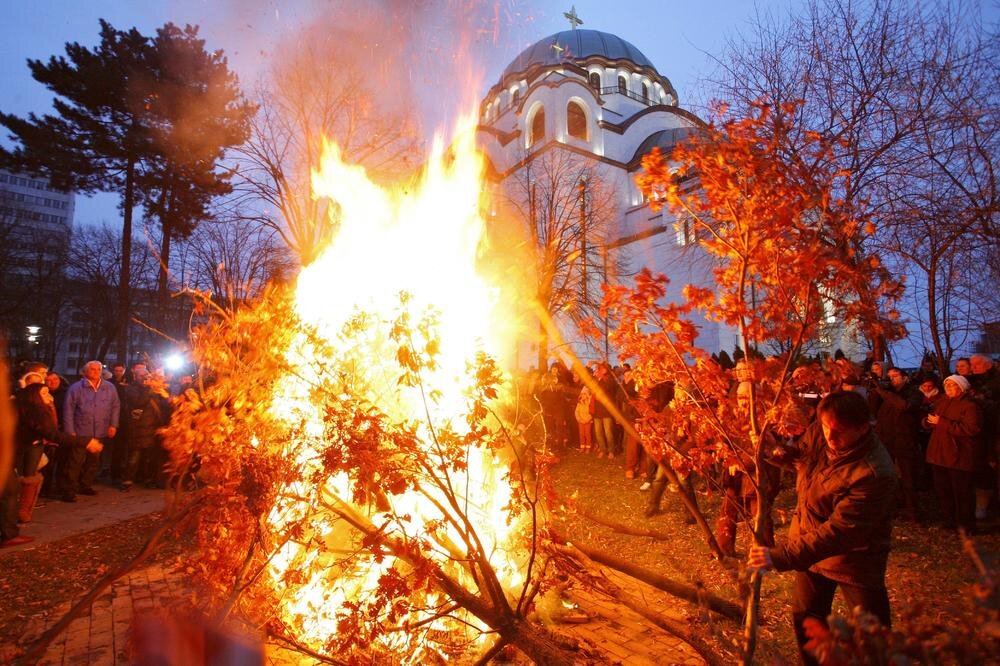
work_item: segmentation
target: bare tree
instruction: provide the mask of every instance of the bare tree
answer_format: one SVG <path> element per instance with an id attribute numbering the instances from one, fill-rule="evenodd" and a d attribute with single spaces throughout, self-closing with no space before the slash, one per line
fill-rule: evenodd
<path id="1" fill-rule="evenodd" d="M 213 298 L 229 311 L 239 304 L 258 297 L 269 283 L 285 280 L 294 270 L 294 260 L 274 229 L 256 224 L 251 221 L 237 217 L 230 219 L 222 218 L 217 221 L 201 225 L 179 250 L 183 260 L 182 282 L 189 287 L 210 292 Z"/>
<path id="2" fill-rule="evenodd" d="M 260 109 L 251 122 L 251 137 L 237 150 L 239 166 L 234 185 L 247 206 L 253 206 L 257 212 L 249 217 L 275 230 L 286 244 L 299 255 L 303 265 L 308 264 L 329 240 L 336 220 L 325 201 L 312 198 L 310 185 L 311 169 L 317 168 L 325 140 L 336 143 L 347 161 L 364 166 L 370 174 L 384 178 L 410 172 L 418 160 L 416 129 L 411 119 L 379 103 L 385 94 L 378 92 L 364 65 L 352 59 L 350 40 L 336 34 L 321 34 L 314 30 L 310 38 L 297 43 L 294 56 L 276 65 L 267 82 L 259 84 L 255 93 Z"/>
<path id="3" fill-rule="evenodd" d="M 859 259 L 873 252 L 894 260 L 900 273 L 916 266 L 924 288 L 907 292 L 911 309 L 925 314 L 917 319 L 927 324 L 927 335 L 942 360 L 949 358 L 959 337 L 946 328 L 962 318 L 937 316 L 944 300 L 961 299 L 958 282 L 934 274 L 951 263 L 946 254 L 963 264 L 956 253 L 981 251 L 984 246 L 996 247 L 996 186 L 993 167 L 997 139 L 997 78 L 996 35 L 987 35 L 975 9 L 959 1 L 930 5 L 902 3 L 891 0 L 812 0 L 803 14 L 786 17 L 758 16 L 749 34 L 729 40 L 712 80 L 712 94 L 729 103 L 732 115 L 744 116 L 757 100 L 766 98 L 779 103 L 801 100 L 798 136 L 789 136 L 788 154 L 795 154 L 810 132 L 836 140 L 831 160 L 851 176 L 844 184 L 844 200 L 873 223 L 865 238 L 853 248 Z M 887 354 L 886 340 L 870 335 L 876 355 Z"/>
<path id="4" fill-rule="evenodd" d="M 80 227 L 75 232 L 71 242 L 66 266 L 68 283 L 67 296 L 69 310 L 82 313 L 85 318 L 83 349 L 89 358 L 103 359 L 118 335 L 118 283 L 121 260 L 121 232 L 106 226 Z M 147 244 L 141 238 L 134 238 L 131 247 L 130 291 L 152 291 L 156 283 L 157 263 Z"/>
<path id="5" fill-rule="evenodd" d="M 599 319 L 599 307 L 602 297 L 601 284 L 607 281 L 608 275 L 619 275 L 621 266 L 607 264 L 616 260 L 609 256 L 609 244 L 612 240 L 613 223 L 617 218 L 615 189 L 607 180 L 595 161 L 564 150 L 552 149 L 528 161 L 522 169 L 504 181 L 500 195 L 501 208 L 514 224 L 527 232 L 522 236 L 517 236 L 520 247 L 512 248 L 514 256 L 529 256 L 536 279 L 535 299 L 551 319 L 575 325 Z M 547 365 L 549 353 L 546 328 L 541 325 L 538 349 L 538 368 Z"/>

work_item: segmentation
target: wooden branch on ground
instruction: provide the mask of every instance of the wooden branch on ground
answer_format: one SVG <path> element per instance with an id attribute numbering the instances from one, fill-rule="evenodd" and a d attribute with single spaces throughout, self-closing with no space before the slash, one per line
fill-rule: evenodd
<path id="1" fill-rule="evenodd" d="M 591 513 L 580 508 L 576 508 L 576 513 L 591 521 L 611 529 L 617 533 L 633 536 L 646 537 L 661 541 L 670 541 L 676 538 L 676 536 L 659 531 L 640 527 L 635 527 L 614 521 Z"/>
<path id="2" fill-rule="evenodd" d="M 555 547 L 574 558 L 584 566 L 591 578 L 585 581 L 579 574 L 573 573 L 582 583 L 607 595 L 654 624 L 666 632 L 681 639 L 689 645 L 711 666 L 720 666 L 725 663 L 711 646 L 691 631 L 690 627 L 684 623 L 665 616 L 650 609 L 649 605 L 621 588 L 600 574 L 597 564 L 577 547 L 573 545 Z M 593 583 L 596 578 L 602 578 L 599 584 Z"/>
<path id="3" fill-rule="evenodd" d="M 309 657 L 321 663 L 337 666 L 345 666 L 350 662 L 335 659 L 327 655 L 317 652 L 285 635 L 268 631 L 268 637 L 275 640 L 289 650 Z"/>
<path id="4" fill-rule="evenodd" d="M 556 634 L 541 625 L 529 621 L 513 612 L 509 605 L 492 604 L 490 597 L 468 589 L 445 572 L 438 563 L 426 559 L 416 554 L 399 539 L 388 539 L 384 545 L 394 556 L 411 565 L 426 567 L 429 571 L 432 584 L 453 601 L 474 615 L 498 633 L 499 639 L 512 645 L 535 662 L 555 666 L 572 666 L 598 663 L 586 657 L 576 640 Z M 367 517 L 355 511 L 334 495 L 326 506 L 363 534 L 370 536 L 378 534 L 379 530 Z"/>
<path id="5" fill-rule="evenodd" d="M 743 608 L 738 604 L 691 586 L 675 581 L 604 552 L 573 542 L 573 546 L 592 560 L 629 576 L 667 593 L 703 607 L 736 622 L 742 623 L 744 616 Z M 559 536 L 558 540 L 567 543 L 569 542 Z"/>
<path id="6" fill-rule="evenodd" d="M 51 627 L 40 635 L 27 649 L 25 653 L 13 662 L 14 666 L 33 664 L 37 663 L 53 640 L 68 627 L 71 622 L 84 610 L 90 607 L 96 598 L 114 582 L 139 566 L 148 556 L 154 552 L 165 535 L 184 522 L 203 501 L 197 499 L 169 518 L 150 537 L 136 556 L 116 571 L 107 575 L 79 600 Z"/>
<path id="7" fill-rule="evenodd" d="M 497 640 L 495 644 L 478 659 L 473 666 L 485 666 L 491 662 L 508 644 L 507 640 L 501 637 Z"/>

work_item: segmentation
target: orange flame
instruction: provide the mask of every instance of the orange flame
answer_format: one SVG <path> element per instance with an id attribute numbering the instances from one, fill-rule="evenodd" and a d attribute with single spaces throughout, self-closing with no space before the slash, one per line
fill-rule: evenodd
<path id="1" fill-rule="evenodd" d="M 289 444 L 288 452 L 304 470 L 318 471 L 323 429 L 322 409 L 313 401 L 307 369 L 349 363 L 348 356 L 364 359 L 364 397 L 395 421 L 414 423 L 425 442 L 431 442 L 430 429 L 446 423 L 461 433 L 471 380 L 467 367 L 481 351 L 502 362 L 512 355 L 514 314 L 502 311 L 498 288 L 476 272 L 483 237 L 481 176 L 484 164 L 474 145 L 475 114 L 461 121 L 456 140 L 447 151 L 437 137 L 419 187 L 384 189 L 370 181 L 362 167 L 345 164 L 336 145 L 328 144 L 312 182 L 314 196 L 328 198 L 337 205 L 339 230 L 334 241 L 315 262 L 302 271 L 296 288 L 296 308 L 303 321 L 319 330 L 336 358 L 320 358 L 303 335 L 286 351 L 291 367 L 296 368 L 277 384 L 282 387 L 271 404 L 271 412 L 288 423 L 302 424 L 300 441 Z M 343 602 L 360 598 L 377 585 L 381 574 L 396 563 L 391 558 L 346 572 L 326 550 L 307 549 L 302 540 L 286 542 L 268 567 L 275 589 L 282 592 L 284 619 L 304 643 L 319 646 L 337 631 L 337 612 Z M 508 548 L 519 525 L 511 523 L 506 509 L 512 496 L 498 463 L 487 450 L 472 450 L 467 470 L 452 478 L 504 585 L 510 592 L 523 583 L 522 564 Z M 401 308 L 400 292 L 408 293 L 407 310 L 416 314 L 433 308 L 440 348 L 436 367 L 422 375 L 420 386 L 400 385 L 395 343 L 384 333 Z M 344 530 L 310 503 L 308 489 L 289 487 L 268 516 L 274 536 L 294 521 L 310 514 L 315 536 L 334 546 Z M 389 498 L 392 513 L 412 516 L 412 535 L 424 532 L 425 522 L 440 519 L 432 489 L 423 488 Z M 350 478 L 342 474 L 327 480 L 324 494 L 350 504 Z M 344 329 L 362 311 L 373 326 L 347 341 Z M 442 552 L 452 551 L 463 539 L 452 528 L 437 539 Z M 311 572 L 303 583 L 289 584 L 289 571 Z M 391 641 L 409 641 L 401 631 Z"/>

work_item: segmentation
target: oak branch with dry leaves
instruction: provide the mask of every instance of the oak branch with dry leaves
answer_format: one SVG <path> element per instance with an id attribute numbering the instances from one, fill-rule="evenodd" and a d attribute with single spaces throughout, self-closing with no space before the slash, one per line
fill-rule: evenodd
<path id="1" fill-rule="evenodd" d="M 683 303 L 664 303 L 667 277 L 643 272 L 632 287 L 609 287 L 604 307 L 618 325 L 611 337 L 621 359 L 631 361 L 638 395 L 649 395 L 657 385 L 672 382 L 677 395 L 669 407 L 658 410 L 640 400 L 637 427 L 647 448 L 678 472 L 703 471 L 720 466 L 742 475 L 757 499 L 750 509 L 755 543 L 764 544 L 771 510 L 766 444 L 795 430 L 801 417 L 790 379 L 804 344 L 814 338 L 828 317 L 894 338 L 900 333 L 891 305 L 900 291 L 877 257 L 861 254 L 859 239 L 871 231 L 867 222 L 840 196 L 852 174 L 830 168 L 831 142 L 814 133 L 793 152 L 786 150 L 788 133 L 794 132 L 795 105 L 758 103 L 749 117 L 711 125 L 667 156 L 655 151 L 644 159 L 639 186 L 655 208 L 667 207 L 682 224 L 690 224 L 699 245 L 715 260 L 711 285 L 686 285 Z M 735 372 L 722 369 L 698 343 L 698 318 L 717 321 L 735 331 L 749 356 Z M 743 660 L 749 664 L 755 651 L 760 597 L 760 573 L 751 575 L 746 606 Z M 740 404 L 732 387 L 738 381 L 749 382 L 748 402 Z M 690 177 L 698 179 L 697 189 L 681 184 Z M 710 543 L 715 542 L 706 521 L 700 519 Z"/>

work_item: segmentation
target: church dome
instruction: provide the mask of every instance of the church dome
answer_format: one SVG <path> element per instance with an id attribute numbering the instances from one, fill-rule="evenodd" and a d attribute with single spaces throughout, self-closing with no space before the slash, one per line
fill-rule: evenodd
<path id="1" fill-rule="evenodd" d="M 597 57 L 610 61 L 626 60 L 641 68 L 647 68 L 656 72 L 652 62 L 637 48 L 627 41 L 615 35 L 595 30 L 579 29 L 559 32 L 542 39 L 527 48 L 518 55 L 503 72 L 502 80 L 506 80 L 508 76 L 525 71 L 535 66 L 545 67 L 558 65 L 567 61 L 581 63 L 590 58 Z"/>

